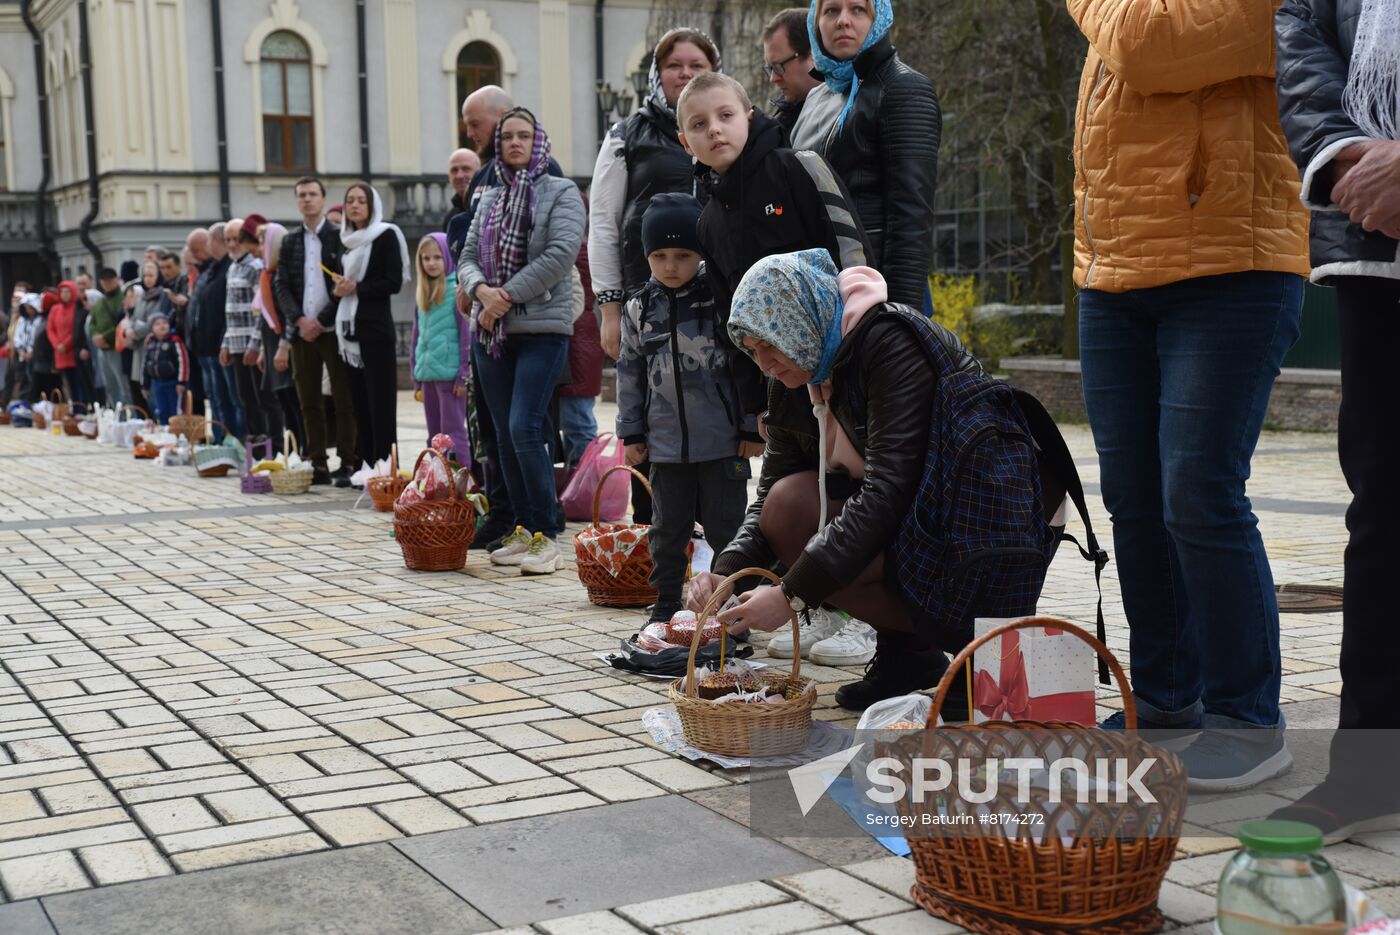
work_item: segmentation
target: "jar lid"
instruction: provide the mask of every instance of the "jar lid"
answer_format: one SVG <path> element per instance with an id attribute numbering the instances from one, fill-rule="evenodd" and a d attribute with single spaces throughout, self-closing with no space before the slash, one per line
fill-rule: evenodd
<path id="1" fill-rule="evenodd" d="M 1321 851 L 1323 844 L 1323 832 L 1315 826 L 1302 822 L 1283 820 L 1257 820 L 1244 823 L 1237 836 L 1244 846 L 1253 851 L 1276 854 L 1292 854 Z"/>

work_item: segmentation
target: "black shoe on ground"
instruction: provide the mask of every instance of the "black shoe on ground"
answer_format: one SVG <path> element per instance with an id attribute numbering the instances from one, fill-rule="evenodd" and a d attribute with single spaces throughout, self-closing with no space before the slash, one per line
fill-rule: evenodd
<path id="1" fill-rule="evenodd" d="M 494 551 L 499 548 L 501 540 L 508 536 L 513 532 L 516 525 L 513 520 L 503 521 L 489 514 L 486 518 L 477 528 L 470 549 L 477 550 Z"/>
<path id="2" fill-rule="evenodd" d="M 683 604 L 678 601 L 659 601 L 649 608 L 648 624 L 657 623 L 668 623 L 676 614 L 685 609 Z"/>
<path id="3" fill-rule="evenodd" d="M 1343 842 L 1355 835 L 1400 830 L 1400 794 L 1392 790 L 1378 791 L 1366 776 L 1357 782 L 1340 781 L 1330 777 L 1294 802 L 1275 811 L 1268 819 L 1299 821 L 1315 826 L 1323 832 L 1324 844 L 1331 845 Z"/>
<path id="4" fill-rule="evenodd" d="M 347 466 L 342 466 L 330 475 L 333 485 L 338 488 L 347 488 L 351 486 L 351 478 L 352 472 Z"/>
<path id="5" fill-rule="evenodd" d="M 313 467 L 312 485 L 315 486 L 329 485 L 332 481 L 332 476 L 326 467 Z"/>
<path id="6" fill-rule="evenodd" d="M 948 667 L 948 659 L 942 652 L 935 650 L 919 653 L 906 650 L 877 649 L 876 656 L 867 664 L 864 679 L 842 686 L 835 694 L 836 703 L 847 710 L 863 711 L 877 702 L 934 688 Z M 966 671 L 964 667 L 954 679 L 940 713 L 946 723 L 966 723 L 969 717 L 966 689 Z"/>

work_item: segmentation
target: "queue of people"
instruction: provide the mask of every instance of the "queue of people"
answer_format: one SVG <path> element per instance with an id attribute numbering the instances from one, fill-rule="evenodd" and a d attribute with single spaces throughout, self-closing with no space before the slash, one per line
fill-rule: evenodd
<path id="1" fill-rule="evenodd" d="M 411 369 L 431 434 L 448 434 L 460 461 L 482 473 L 492 507 L 474 542 L 498 565 L 546 575 L 562 566 L 553 430 L 573 461 L 596 433 L 591 402 L 603 351 L 618 360 L 618 434 L 628 463 L 650 476 L 655 502 L 634 486 L 634 520 L 651 523 L 655 622 L 707 604 L 726 574 L 757 565 L 782 571 L 781 585 L 743 588 L 719 617 L 732 634 L 776 630 L 799 611 L 801 640 L 775 635 L 768 654 L 868 668 L 835 699 L 850 710 L 934 686 L 971 635 L 974 617 L 1032 614 L 1056 544 L 1040 483 L 1007 465 L 1036 462 L 1031 447 L 970 460 L 981 481 L 1000 470 L 1015 481 L 958 516 L 1007 530 L 1018 559 L 983 561 L 948 592 L 920 574 L 940 560 L 926 517 L 937 510 L 936 430 L 952 387 L 993 384 L 969 351 L 925 316 L 941 113 L 932 84 L 894 51 L 892 0 L 818 0 L 778 14 L 763 32 L 764 71 L 778 92 L 773 118 L 757 110 L 709 37 L 693 27 L 668 30 L 653 49 L 647 98 L 605 134 L 586 199 L 551 156 L 548 129 L 498 87 L 479 88 L 462 105 L 474 149 L 453 153 L 448 169 L 454 195 L 443 229 L 410 248 L 368 183 L 349 186 L 338 222 L 326 218 L 324 185 L 308 177 L 295 186 L 300 223 L 289 231 L 256 214 L 191 233 L 183 275 L 178 256 L 153 247 L 144 265 L 40 294 L 21 287 L 12 298 L 6 395 L 66 387 L 71 396 L 152 403 L 163 418 L 197 378 L 215 416 L 236 432 L 273 437 L 290 425 L 321 483 L 348 484 L 352 465 L 383 460 L 396 440 L 393 295 L 415 283 Z M 1076 121 L 1075 230 L 1083 381 L 1128 620 L 1133 694 L 1144 727 L 1202 732 L 1181 753 L 1195 789 L 1242 790 L 1286 771 L 1278 607 L 1265 548 L 1245 488 L 1273 383 L 1298 330 L 1306 276 L 1338 285 L 1343 319 L 1342 463 L 1356 500 L 1349 515 L 1342 727 L 1390 727 L 1399 708 L 1380 648 L 1395 641 L 1383 608 L 1387 522 L 1395 513 L 1387 438 L 1373 427 L 1393 378 L 1384 358 L 1400 274 L 1400 147 L 1395 118 L 1397 34 L 1362 0 L 1286 0 L 1274 21 L 1274 3 L 1229 5 L 1229 21 L 1125 10 L 1134 0 L 1068 0 L 1069 13 L 1089 42 Z M 1336 786 L 1297 806 L 1323 815 L 1329 835 L 1363 826 L 1369 806 L 1347 801 Z M 686 587 L 686 553 L 698 519 L 717 558 Z M 1010 404 L 989 416 L 999 435 L 1027 434 L 1025 415 Z M 330 387 L 340 468 L 331 474 L 323 381 Z M 763 457 L 757 500 L 747 502 L 751 458 Z"/>

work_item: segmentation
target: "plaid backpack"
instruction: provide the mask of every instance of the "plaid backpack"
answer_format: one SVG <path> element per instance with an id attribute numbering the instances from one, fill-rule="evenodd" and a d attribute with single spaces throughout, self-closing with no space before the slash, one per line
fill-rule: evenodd
<path id="1" fill-rule="evenodd" d="M 960 371 L 948 344 L 938 337 L 940 327 L 912 310 L 890 305 L 885 308 L 905 321 L 922 345 L 940 381 L 929 424 L 928 453 L 915 498 L 890 551 L 900 596 L 938 631 L 940 646 L 962 645 L 972 639 L 974 617 L 1020 617 L 1034 614 L 1049 563 L 1067 534 L 1050 524 L 1068 491 L 1088 525 L 1079 478 L 1060 433 L 1037 400 L 980 370 Z M 1100 571 L 1106 560 L 1089 525 L 1087 540 L 1093 553 L 1079 549 Z"/>

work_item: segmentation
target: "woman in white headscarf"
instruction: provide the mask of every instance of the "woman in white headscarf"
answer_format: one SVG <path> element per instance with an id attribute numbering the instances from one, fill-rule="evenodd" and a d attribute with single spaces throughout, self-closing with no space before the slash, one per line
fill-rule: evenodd
<path id="1" fill-rule="evenodd" d="M 388 458 L 396 436 L 396 335 L 390 309 L 391 297 L 401 290 L 412 272 L 406 242 L 400 228 L 383 220 L 383 206 L 379 195 L 367 182 L 352 183 L 345 195 L 341 239 L 345 249 L 341 259 L 342 271 L 335 276 L 334 294 L 340 299 L 335 324 L 341 355 L 346 362 L 357 423 L 357 457 L 369 465 Z"/>

